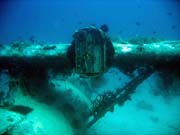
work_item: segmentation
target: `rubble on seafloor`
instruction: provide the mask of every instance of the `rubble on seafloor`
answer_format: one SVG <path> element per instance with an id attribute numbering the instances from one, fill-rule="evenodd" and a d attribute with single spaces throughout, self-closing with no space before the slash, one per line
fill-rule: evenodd
<path id="1" fill-rule="evenodd" d="M 23 115 L 9 111 L 5 109 L 0 109 L 0 126 L 1 124 L 0 129 L 0 134 L 5 134 L 3 133 L 8 132 L 8 130 L 12 129 L 14 126 L 15 125 L 21 122 L 22 120 L 23 122 L 24 117 Z"/>
<path id="2" fill-rule="evenodd" d="M 11 125 L 7 125 L 6 128 L 0 129 L 1 134 L 16 135 L 35 135 L 33 134 L 40 135 L 46 135 L 44 134 L 52 135 L 57 133 L 70 135 L 77 132 L 84 126 L 84 123 L 88 117 L 88 112 L 91 106 L 91 102 L 89 98 L 78 88 L 70 82 L 67 78 L 61 77 L 61 75 L 48 77 L 48 80 L 44 79 L 40 82 L 41 77 L 35 77 L 32 74 L 32 78 L 18 78 L 22 76 L 10 77 L 6 81 L 10 83 L 2 84 L 0 85 L 4 87 L 6 86 L 11 86 L 13 83 L 13 86 L 6 90 L 7 95 L 13 91 L 13 96 L 7 98 L 1 97 L 2 103 L 6 100 L 10 100 L 13 99 L 14 103 L 10 104 L 1 104 L 2 112 L 2 116 L 8 112 L 15 114 L 11 117 L 22 116 L 22 118 L 20 121 L 12 123 Z M 0 125 L 9 121 L 1 121 L 2 122 Z M 23 81 L 22 79 L 27 79 Z M 9 75 L 9 73 L 6 74 Z M 41 85 L 41 87 L 38 86 Z"/>
<path id="3" fill-rule="evenodd" d="M 39 102 L 36 98 L 28 95 L 23 94 L 21 89 L 16 89 L 15 96 L 15 101 L 13 105 L 7 106 L 1 106 L 0 109 L 0 134 L 5 135 L 53 135 L 57 133 L 68 135 L 72 135 L 73 134 L 73 130 L 70 123 L 68 121 L 65 117 L 61 110 L 59 110 L 53 106 L 50 106 L 47 104 Z"/>
<path id="4" fill-rule="evenodd" d="M 0 109 L 0 134 L 5 135 L 36 135 L 45 135 L 47 134 L 43 133 L 43 128 L 38 126 L 36 122 L 36 121 L 31 120 L 27 118 L 25 117 L 27 116 L 21 115 L 21 114 L 6 110 L 7 109 Z"/>

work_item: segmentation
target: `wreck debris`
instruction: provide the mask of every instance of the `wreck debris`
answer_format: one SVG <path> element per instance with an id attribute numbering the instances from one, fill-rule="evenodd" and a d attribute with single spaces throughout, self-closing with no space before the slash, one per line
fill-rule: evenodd
<path id="1" fill-rule="evenodd" d="M 90 127 L 95 123 L 109 111 L 113 111 L 114 107 L 115 104 L 122 105 L 128 100 L 130 99 L 130 95 L 135 92 L 136 87 L 140 84 L 146 79 L 153 73 L 153 70 L 150 68 L 145 72 L 139 75 L 132 80 L 128 83 L 123 88 L 119 89 L 117 89 L 115 93 L 111 92 L 106 92 L 102 95 L 100 95 L 95 99 L 94 104 L 93 106 L 91 116 L 92 118 L 87 124 L 88 129 Z"/>
<path id="2" fill-rule="evenodd" d="M 115 51 L 115 55 L 114 62 L 112 59 L 113 65 L 119 68 L 123 71 L 128 70 L 133 70 L 139 66 L 150 65 L 154 65 L 158 68 L 159 67 L 165 67 L 169 65 L 173 65 L 174 67 L 178 67 L 178 63 L 180 66 L 180 41 L 158 41 L 153 39 L 149 44 L 149 40 L 142 39 L 139 44 L 139 41 L 135 40 L 134 43 L 126 42 L 125 43 L 113 42 L 113 46 Z M 5 45 L 0 51 L 0 69 L 5 69 L 10 68 L 14 69 L 14 67 L 24 68 L 23 65 L 40 65 L 46 68 L 50 68 L 56 71 L 64 72 L 66 71 L 70 72 L 72 68 L 71 63 L 66 54 L 68 48 L 71 44 L 49 44 L 42 46 L 39 44 L 30 44 L 28 45 L 24 45 L 18 49 L 15 48 L 11 45 Z M 57 46 L 52 49 L 43 49 L 44 48 L 49 48 L 49 46 Z"/>
<path id="3" fill-rule="evenodd" d="M 43 86 L 40 84 L 46 84 L 47 75 L 46 74 L 48 70 L 46 69 L 53 69 L 64 72 L 62 69 L 66 69 L 70 66 L 68 60 L 66 57 L 66 52 L 69 45 L 67 44 L 57 44 L 49 45 L 51 46 L 55 45 L 56 47 L 43 49 L 45 47 L 37 44 L 31 44 L 15 50 L 16 46 L 4 46 L 0 51 L 0 70 L 8 68 L 11 74 L 13 73 L 17 73 L 17 71 L 22 71 L 22 76 L 25 76 L 27 80 L 25 83 L 30 82 L 37 86 Z M 175 65 L 178 69 L 180 61 L 180 41 L 163 41 L 154 43 L 146 44 L 147 43 L 139 44 L 133 44 L 127 43 L 123 44 L 119 43 L 113 43 L 115 50 L 115 59 L 114 66 L 122 67 L 123 64 L 126 69 L 128 64 L 133 65 L 128 67 L 137 67 L 140 65 L 155 65 L 157 66 L 161 64 L 165 67 L 162 63 L 168 64 L 171 63 L 176 63 Z M 130 95 L 135 91 L 136 87 L 152 73 L 151 71 L 147 72 L 148 73 L 143 73 L 132 80 L 126 86 L 121 89 L 117 89 L 116 92 L 106 92 L 102 95 L 99 95 L 97 99 L 95 100 L 91 115 L 93 119 L 87 123 L 87 127 L 90 127 L 98 120 L 108 111 L 113 111 L 114 105 L 117 104 L 121 105 L 130 98 Z M 78 122 L 76 118 L 73 122 L 76 126 Z M 38 92 L 42 95 L 42 91 L 35 91 Z M 43 81 L 39 83 L 39 80 L 43 80 Z M 30 90 L 29 93 L 33 93 Z M 12 121 L 11 119 L 8 120 Z"/>
<path id="4" fill-rule="evenodd" d="M 27 115 L 29 113 L 33 111 L 33 108 L 26 106 L 20 105 L 16 105 L 14 106 L 13 106 L 9 108 L 8 109 L 8 110 L 19 113 L 23 115 Z"/>
<path id="5" fill-rule="evenodd" d="M 108 30 L 108 26 L 104 24 L 105 25 L 102 25 L 101 29 L 99 29 L 95 27 L 91 27 L 80 29 L 79 31 L 75 32 L 73 36 L 73 40 L 71 45 L 68 49 L 67 52 L 67 56 L 71 63 L 76 73 L 80 74 L 83 76 L 97 76 L 105 72 L 109 66 L 112 66 L 112 62 L 114 57 L 114 49 L 112 43 L 106 35 L 105 32 L 109 31 Z"/>
<path id="6" fill-rule="evenodd" d="M 24 116 L 20 114 L 9 111 L 4 109 L 0 109 L 0 134 L 3 134 L 9 130 L 15 126 L 13 125 L 15 125 L 21 122 L 24 118 Z"/>

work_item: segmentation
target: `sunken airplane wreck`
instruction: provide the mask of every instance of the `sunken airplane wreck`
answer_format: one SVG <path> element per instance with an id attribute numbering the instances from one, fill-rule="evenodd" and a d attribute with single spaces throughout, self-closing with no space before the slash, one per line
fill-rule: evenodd
<path id="1" fill-rule="evenodd" d="M 30 107 L 15 103 L 16 97 L 14 93 L 20 88 L 23 94 L 31 96 L 39 101 L 50 105 L 61 98 L 60 104 L 58 108 L 65 113 L 65 116 L 70 117 L 71 115 L 70 121 L 77 134 L 82 134 L 97 121 L 101 118 L 109 111 L 113 111 L 114 105 L 121 105 L 130 99 L 131 94 L 135 91 L 136 87 L 151 75 L 154 71 L 164 72 L 171 71 L 171 74 L 180 75 L 179 67 L 180 65 L 180 41 L 172 41 L 146 40 L 146 42 L 139 42 L 139 39 L 135 39 L 130 42 L 113 42 L 107 37 L 106 33 L 108 29 L 106 24 L 99 29 L 95 27 L 90 27 L 82 29 L 74 33 L 73 38 L 74 38 L 71 44 L 49 44 L 45 45 L 33 43 L 32 45 L 25 42 L 15 42 L 10 45 L 0 45 L 0 80 L 1 78 L 0 87 L 0 125 L 5 125 L 0 127 L 0 134 L 15 134 L 18 128 L 24 125 L 28 119 L 27 115 L 35 110 Z M 134 78 L 123 87 L 116 90 L 115 92 L 107 91 L 99 95 L 92 101 L 87 97 L 85 93 L 79 91 L 72 86 L 68 86 L 66 90 L 70 91 L 70 94 L 57 94 L 57 86 L 67 81 L 62 79 L 58 80 L 51 77 L 55 74 L 63 74 L 63 76 L 67 76 L 74 72 L 78 74 L 83 78 L 95 78 L 99 77 L 111 67 L 116 67 L 120 69 L 125 73 L 132 76 L 132 72 L 136 69 L 138 69 L 138 75 L 131 77 Z M 77 98 L 72 95 L 81 95 Z M 33 125 L 29 124 L 32 129 L 34 129 Z M 32 130 L 32 134 L 37 134 Z M 39 134 L 44 134 L 39 130 Z M 2 78 L 6 78 L 4 82 Z M 56 91 L 51 90 L 56 88 Z"/>

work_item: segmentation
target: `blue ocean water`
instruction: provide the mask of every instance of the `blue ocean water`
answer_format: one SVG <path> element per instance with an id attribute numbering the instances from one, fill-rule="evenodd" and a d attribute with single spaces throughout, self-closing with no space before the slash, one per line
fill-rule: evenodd
<path id="1" fill-rule="evenodd" d="M 54 43 L 65 42 L 71 42 L 73 32 L 78 29 L 94 24 L 98 27 L 103 24 L 107 24 L 110 28 L 109 35 L 112 39 L 120 38 L 125 39 L 133 38 L 139 36 L 151 37 L 155 37 L 175 40 L 180 38 L 180 0 L 111 0 L 113 1 L 107 0 L 50 0 L 0 0 L 0 43 L 7 43 L 19 39 L 28 40 L 31 36 L 42 42 Z"/>

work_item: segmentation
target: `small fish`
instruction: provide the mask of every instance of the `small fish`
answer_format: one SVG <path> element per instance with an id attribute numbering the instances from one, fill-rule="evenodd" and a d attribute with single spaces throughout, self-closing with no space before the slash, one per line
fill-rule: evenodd
<path id="1" fill-rule="evenodd" d="M 167 14 L 168 16 L 172 16 L 174 14 L 172 12 L 168 12 Z"/>
<path id="2" fill-rule="evenodd" d="M 29 41 L 33 43 L 35 43 L 35 38 L 32 34 L 32 36 L 30 36 Z"/>
<path id="3" fill-rule="evenodd" d="M 141 5 L 137 5 L 137 8 L 140 9 L 141 7 Z"/>
<path id="4" fill-rule="evenodd" d="M 156 34 L 158 33 L 155 31 L 153 31 L 154 36 Z"/>
<path id="5" fill-rule="evenodd" d="M 66 20 L 63 18 L 61 18 L 61 22 L 64 22 Z"/>
<path id="6" fill-rule="evenodd" d="M 118 32 L 121 34 L 124 32 L 121 30 Z"/>
<path id="7" fill-rule="evenodd" d="M 138 109 L 149 111 L 154 111 L 154 108 L 152 104 L 151 106 L 151 104 L 146 102 L 143 100 L 142 100 L 138 102 L 136 106 Z"/>
<path id="8" fill-rule="evenodd" d="M 17 105 L 10 107 L 9 110 L 15 112 L 19 113 L 23 115 L 27 115 L 29 113 L 33 111 L 33 108 L 26 106 L 20 105 Z"/>
<path id="9" fill-rule="evenodd" d="M 176 25 L 172 25 L 171 28 L 171 29 L 175 30 L 173 29 L 176 29 Z"/>
<path id="10" fill-rule="evenodd" d="M 136 25 L 139 26 L 142 24 L 140 22 L 136 22 Z"/>
<path id="11" fill-rule="evenodd" d="M 150 120 L 155 123 L 159 122 L 159 118 L 158 117 L 150 116 Z"/>

